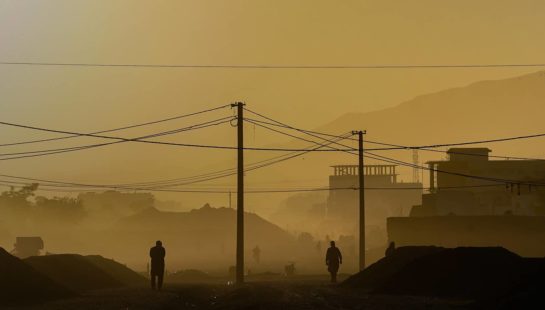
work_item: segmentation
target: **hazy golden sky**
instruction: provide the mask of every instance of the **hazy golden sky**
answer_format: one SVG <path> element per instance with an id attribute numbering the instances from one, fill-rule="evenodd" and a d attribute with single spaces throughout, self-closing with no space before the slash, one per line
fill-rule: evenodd
<path id="1" fill-rule="evenodd" d="M 175 0 L 0 0 L 0 61 L 12 61 L 157 64 L 325 65 L 545 63 L 545 1 L 459 0 L 455 1 L 419 0 L 410 1 L 280 0 L 179 1 Z M 242 99 L 252 108 L 302 127 L 314 128 L 350 111 L 364 112 L 392 106 L 420 94 L 468 84 L 475 81 L 520 75 L 538 69 L 470 69 L 356 70 L 274 70 L 91 68 L 0 66 L 0 119 L 62 129 L 97 130 L 189 112 Z M 61 156 L 45 161 L 53 164 L 43 168 L 44 162 L 2 163 L 2 168 L 25 175 L 54 173 L 67 177 L 74 176 L 73 165 L 68 171 L 59 172 Z M 26 133 L 1 130 L 0 138 L 11 141 L 30 135 Z M 97 157 L 84 164 L 108 167 L 108 159 Z M 150 178 L 162 178 L 158 167 L 157 173 Z M 221 144 L 233 144 L 233 139 Z"/>
<path id="2" fill-rule="evenodd" d="M 460 1 L 377 1 L 325 0 L 227 1 L 123 0 L 103 1 L 63 0 L 1 0 L 0 5 L 0 59 L 12 61 L 185 64 L 322 64 L 326 65 L 385 64 L 542 63 L 545 50 L 545 1 L 464 0 Z M 185 105 L 202 106 L 241 99 L 256 107 L 304 124 L 316 126 L 346 111 L 365 111 L 393 105 L 419 94 L 483 79 L 512 76 L 533 70 L 496 69 L 412 70 L 274 70 L 110 69 L 1 67 L 2 105 L 8 104 L 14 112 L 18 105 L 47 105 L 60 99 L 67 113 L 80 117 L 77 111 L 83 107 L 106 105 L 115 111 L 128 105 L 135 109 L 129 120 L 152 112 L 158 116 L 184 110 Z M 303 111 L 311 107 L 315 113 L 303 120 L 287 113 Z M 85 98 L 82 93 L 101 93 L 100 97 Z"/>

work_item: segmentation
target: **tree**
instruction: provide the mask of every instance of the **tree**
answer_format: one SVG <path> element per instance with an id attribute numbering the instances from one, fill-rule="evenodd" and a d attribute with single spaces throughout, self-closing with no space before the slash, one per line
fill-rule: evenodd
<path id="1" fill-rule="evenodd" d="M 2 192 L 0 195 L 0 206 L 2 207 L 2 211 L 10 211 L 21 212 L 26 211 L 30 208 L 31 204 L 29 200 L 30 197 L 34 196 L 34 192 L 37 190 L 39 185 L 36 183 L 24 186 L 21 189 L 17 190 L 12 186 L 9 191 Z"/>
<path id="2" fill-rule="evenodd" d="M 38 183 L 31 183 L 33 184 L 26 185 L 21 188 L 22 189 L 17 190 L 12 186 L 9 191 L 4 192 L 0 195 L 0 199 L 10 201 L 14 203 L 25 203 L 23 202 L 29 203 L 28 198 L 34 196 L 34 192 L 38 189 L 39 185 Z"/>
<path id="3" fill-rule="evenodd" d="M 83 207 L 81 200 L 75 198 L 65 197 L 58 197 L 50 198 L 38 196 L 35 203 L 36 211 L 36 215 L 39 219 L 53 222 L 62 221 L 67 221 L 67 223 L 77 223 L 84 219 L 86 213 Z"/>

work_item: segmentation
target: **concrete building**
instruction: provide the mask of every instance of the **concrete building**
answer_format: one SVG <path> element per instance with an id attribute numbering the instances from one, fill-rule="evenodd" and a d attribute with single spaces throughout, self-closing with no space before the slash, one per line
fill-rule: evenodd
<path id="1" fill-rule="evenodd" d="M 409 214 L 410 208 L 414 205 L 420 204 L 422 193 L 422 183 L 410 183 L 398 182 L 398 175 L 396 169 L 396 165 L 366 165 L 364 168 L 364 177 L 365 187 L 370 189 L 365 190 L 366 204 L 366 223 L 369 225 L 377 225 L 384 226 L 385 220 L 388 216 L 405 216 Z M 327 205 L 327 216 L 328 218 L 354 222 L 358 217 L 359 208 L 358 183 L 358 165 L 337 165 L 332 167 L 334 172 L 329 178 L 329 185 L 331 189 L 342 189 L 340 190 L 332 190 L 329 195 Z"/>
<path id="2" fill-rule="evenodd" d="M 395 242 L 397 246 L 423 245 L 432 245 L 449 247 L 468 246 L 502 246 L 523 256 L 534 257 L 541 257 L 545 255 L 545 187 L 528 184 L 545 184 L 545 160 L 490 160 L 489 155 L 490 150 L 486 148 L 453 148 L 448 151 L 449 160 L 431 161 L 427 164 L 438 173 L 430 172 L 430 191 L 422 196 L 422 205 L 414 206 L 409 217 L 391 217 L 387 218 L 388 240 Z"/>
<path id="3" fill-rule="evenodd" d="M 412 216 L 457 215 L 498 215 L 505 214 L 528 215 L 545 215 L 545 186 L 533 186 L 528 184 L 545 184 L 545 160 L 490 160 L 489 155 L 490 150 L 486 148 L 451 148 L 448 152 L 449 160 L 427 162 L 430 168 L 430 192 L 422 196 L 422 205 L 414 207 L 411 213 Z"/>

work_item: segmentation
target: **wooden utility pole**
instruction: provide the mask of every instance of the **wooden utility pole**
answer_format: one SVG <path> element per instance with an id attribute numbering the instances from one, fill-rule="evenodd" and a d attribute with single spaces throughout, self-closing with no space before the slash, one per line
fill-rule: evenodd
<path id="1" fill-rule="evenodd" d="M 236 255 L 236 283 L 240 285 L 244 283 L 244 152 L 243 154 L 244 146 L 243 110 L 244 103 L 240 102 L 236 102 L 232 106 L 237 108 L 237 138 L 238 142 L 237 155 L 237 232 Z"/>
<path id="2" fill-rule="evenodd" d="M 358 164 L 359 190 L 359 269 L 362 270 L 365 268 L 365 241 L 366 237 L 365 230 L 365 190 L 364 173 L 363 136 L 367 131 L 353 131 L 352 133 L 358 135 L 359 147 L 358 146 L 359 154 L 358 153 L 359 160 Z"/>

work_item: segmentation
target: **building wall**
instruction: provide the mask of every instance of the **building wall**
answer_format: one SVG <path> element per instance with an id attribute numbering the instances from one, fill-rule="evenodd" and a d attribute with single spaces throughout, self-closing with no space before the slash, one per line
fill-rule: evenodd
<path id="1" fill-rule="evenodd" d="M 545 187 L 521 185 L 515 183 L 545 183 L 545 161 L 527 160 L 502 160 L 492 161 L 488 160 L 488 149 L 478 148 L 459 148 L 448 150 L 452 153 L 449 161 L 429 162 L 437 170 L 455 173 L 449 174 L 438 172 L 432 185 L 436 185 L 431 192 L 423 195 L 422 205 L 413 207 L 409 217 L 390 217 L 387 221 L 387 229 L 388 239 L 395 242 L 397 246 L 422 245 L 431 245 L 448 247 L 471 246 L 502 246 L 523 256 L 545 256 Z M 484 179 L 465 177 L 469 175 L 498 180 L 512 180 L 515 182 L 498 182 Z M 460 154 L 481 154 L 476 156 Z"/>
<path id="2" fill-rule="evenodd" d="M 473 186 L 496 185 L 502 185 L 502 183 L 480 179 L 464 177 L 462 175 L 481 176 L 487 178 L 511 180 L 515 180 L 541 182 L 545 181 L 545 161 L 525 160 L 503 160 L 493 161 L 470 160 L 466 161 L 446 161 L 437 163 L 437 170 L 462 174 L 458 175 L 439 173 L 437 175 L 437 184 L 438 188 L 444 187 L 463 186 Z"/>
<path id="3" fill-rule="evenodd" d="M 527 160 L 505 160 L 493 161 L 483 160 L 481 156 L 476 159 L 456 160 L 437 162 L 433 163 L 439 171 L 451 172 L 452 174 L 438 172 L 436 178 L 436 188 L 432 193 L 424 195 L 422 207 L 415 207 L 410 215 L 419 216 L 446 215 L 450 214 L 461 215 L 501 215 L 505 213 L 510 213 L 520 215 L 539 215 L 545 211 L 545 187 L 521 184 L 516 184 L 517 181 L 523 183 L 545 183 L 545 161 Z M 466 177 L 467 175 L 481 177 L 486 179 Z M 501 180 L 513 180 L 513 184 L 509 182 L 501 182 Z"/>
<path id="4" fill-rule="evenodd" d="M 387 190 L 365 190 L 366 204 L 366 216 L 367 224 L 384 226 L 386 217 L 391 216 L 399 216 L 408 215 L 412 206 L 421 204 L 422 189 L 407 190 L 401 188 L 422 188 L 422 183 L 392 183 L 389 176 L 374 176 L 365 176 L 365 187 L 369 187 L 392 188 Z M 331 191 L 328 199 L 327 216 L 331 218 L 343 219 L 347 221 L 354 222 L 358 218 L 359 206 L 359 194 L 358 190 L 347 189 L 349 190 L 341 190 Z M 352 175 L 344 175 L 340 176 L 330 176 L 329 180 L 331 188 L 356 188 L 359 186 L 358 176 Z"/>

